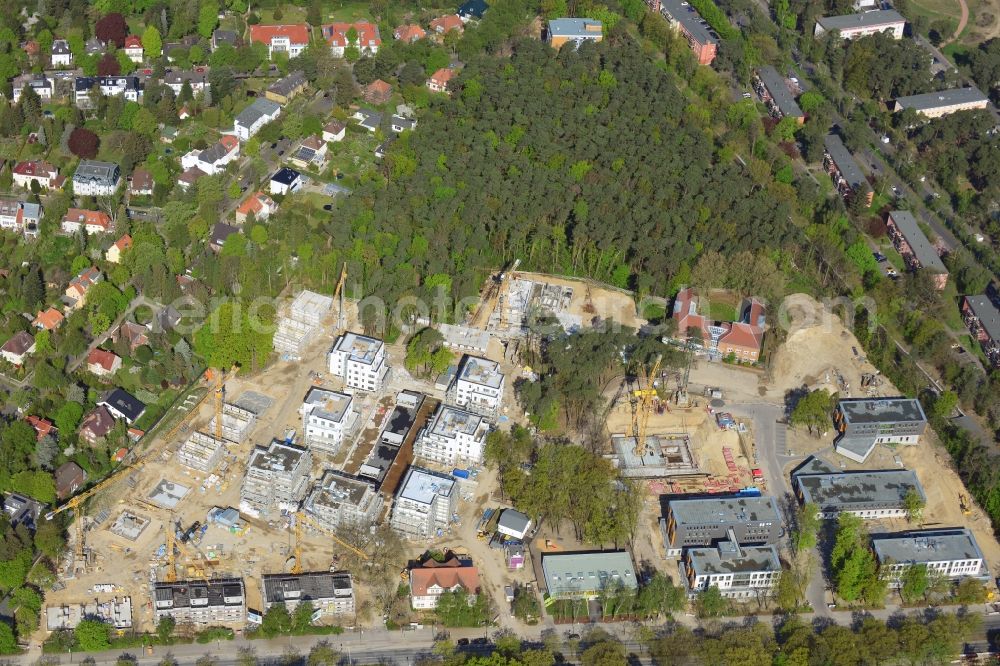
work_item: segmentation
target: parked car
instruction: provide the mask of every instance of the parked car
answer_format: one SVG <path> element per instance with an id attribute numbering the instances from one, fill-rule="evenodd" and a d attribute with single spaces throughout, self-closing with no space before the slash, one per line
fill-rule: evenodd
<path id="1" fill-rule="evenodd" d="M 880 252 L 876 251 L 874 253 L 873 251 L 873 256 L 877 262 L 882 262 L 886 260 L 886 256 Z"/>

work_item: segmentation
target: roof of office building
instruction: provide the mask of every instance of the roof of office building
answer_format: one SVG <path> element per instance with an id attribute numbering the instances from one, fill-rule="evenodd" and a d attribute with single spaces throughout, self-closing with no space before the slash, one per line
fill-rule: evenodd
<path id="1" fill-rule="evenodd" d="M 988 102 L 988 97 L 976 87 L 967 87 L 901 97 L 894 101 L 902 108 L 912 108 L 917 111 L 922 111 L 968 103 Z"/>
<path id="2" fill-rule="evenodd" d="M 922 498 L 926 497 L 915 473 L 910 470 L 878 470 L 818 472 L 810 471 L 810 461 L 806 465 L 792 473 L 792 477 L 796 480 L 805 503 L 814 503 L 821 508 L 840 505 L 848 506 L 869 505 L 901 505 L 910 490 L 915 490 Z"/>
<path id="3" fill-rule="evenodd" d="M 893 25 L 899 23 L 905 23 L 905 19 L 898 11 L 891 10 L 876 10 L 859 13 L 818 18 L 817 22 L 827 31 L 844 31 L 861 28 L 867 28 L 885 25 Z"/>
<path id="4" fill-rule="evenodd" d="M 678 523 L 696 525 L 744 523 L 774 521 L 781 521 L 776 499 L 769 496 L 749 497 L 728 496 L 685 499 L 681 498 L 669 500 L 668 504 L 670 512 Z"/>
<path id="5" fill-rule="evenodd" d="M 740 546 L 732 542 L 721 542 L 717 547 L 701 548 L 692 548 L 687 551 L 686 558 L 696 575 L 718 575 L 782 570 L 776 546 Z"/>
<path id="6" fill-rule="evenodd" d="M 960 560 L 983 559 L 983 555 L 971 531 L 965 528 L 943 530 L 924 530 L 881 536 L 872 538 L 872 545 L 880 562 L 892 561 L 898 563 L 909 563 L 913 564 Z"/>
<path id="7" fill-rule="evenodd" d="M 418 467 L 410 467 L 398 493 L 399 498 L 430 505 L 437 495 L 450 496 L 454 488 L 456 482 L 454 478 L 445 474 Z"/>
<path id="8" fill-rule="evenodd" d="M 346 572 L 304 572 L 299 574 L 281 573 L 262 575 L 263 591 L 266 603 L 283 603 L 287 600 L 302 601 L 318 601 L 353 596 L 352 576 Z"/>
<path id="9" fill-rule="evenodd" d="M 626 551 L 606 551 L 604 552 L 577 552 L 550 554 L 543 554 L 541 558 L 544 576 L 549 593 L 569 592 L 572 588 L 595 589 L 620 582 L 624 587 L 634 589 L 638 587 L 631 555 Z"/>

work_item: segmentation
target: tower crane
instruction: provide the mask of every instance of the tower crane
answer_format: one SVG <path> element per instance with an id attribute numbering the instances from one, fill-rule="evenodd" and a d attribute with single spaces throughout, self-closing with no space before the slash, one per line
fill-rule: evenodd
<path id="1" fill-rule="evenodd" d="M 343 289 L 347 275 L 347 270 L 346 263 L 344 261 L 338 282 L 335 290 L 334 297 L 335 300 L 339 298 L 338 327 L 338 333 L 345 329 L 344 304 L 344 294 Z"/>
<path id="2" fill-rule="evenodd" d="M 658 395 L 654 383 L 658 377 L 663 355 L 657 355 L 651 370 L 640 377 L 645 387 L 637 389 L 632 392 L 635 407 L 633 411 L 633 430 L 636 442 L 634 451 L 635 455 L 641 457 L 645 452 L 646 432 L 649 418 L 653 408 L 653 400 Z"/>
<path id="3" fill-rule="evenodd" d="M 165 545 L 167 561 L 167 567 L 165 576 L 167 582 L 176 582 L 177 578 L 175 555 L 175 537 L 174 526 L 171 521 L 164 521 L 164 525 L 166 536 L 165 541 Z"/>
<path id="4" fill-rule="evenodd" d="M 298 574 L 302 572 L 302 545 L 303 539 L 302 526 L 305 521 L 312 527 L 329 537 L 340 546 L 356 554 L 365 561 L 371 558 L 364 551 L 346 542 L 337 536 L 334 531 L 320 524 L 301 509 L 294 514 L 293 527 L 295 543 L 294 550 L 294 562 L 291 568 L 291 573 Z"/>

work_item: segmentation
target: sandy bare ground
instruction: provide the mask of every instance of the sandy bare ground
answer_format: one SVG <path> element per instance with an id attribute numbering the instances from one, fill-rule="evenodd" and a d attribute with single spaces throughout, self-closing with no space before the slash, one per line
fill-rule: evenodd
<path id="1" fill-rule="evenodd" d="M 564 277 L 538 273 L 527 273 L 518 271 L 516 278 L 573 288 L 573 295 L 566 312 L 581 318 L 585 325 L 589 325 L 590 320 L 596 316 L 606 319 L 610 318 L 621 325 L 636 329 L 648 321 L 639 317 L 631 292 L 600 286 L 587 280 Z"/>

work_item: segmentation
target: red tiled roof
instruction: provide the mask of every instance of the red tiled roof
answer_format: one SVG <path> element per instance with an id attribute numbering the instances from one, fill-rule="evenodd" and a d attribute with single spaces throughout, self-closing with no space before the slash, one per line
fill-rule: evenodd
<path id="1" fill-rule="evenodd" d="M 442 563 L 431 560 L 419 567 L 415 567 L 410 570 L 410 583 L 411 591 L 414 596 L 424 596 L 428 594 L 428 589 L 436 585 L 448 591 L 458 585 L 471 595 L 477 593 L 479 589 L 479 581 L 478 568 L 473 566 L 464 566 L 457 558 L 453 557 Z"/>
<path id="2" fill-rule="evenodd" d="M 322 129 L 326 132 L 334 135 L 338 134 L 346 129 L 346 125 L 339 121 L 331 121 Z"/>
<path id="3" fill-rule="evenodd" d="M 133 246 L 133 240 L 130 235 L 126 234 L 116 241 L 114 244 L 120 251 L 127 249 Z"/>
<path id="4" fill-rule="evenodd" d="M 44 311 L 39 311 L 36 317 L 32 322 L 34 326 L 42 328 L 49 331 L 54 330 L 61 324 L 64 319 L 63 314 L 54 308 L 51 307 Z"/>
<path id="5" fill-rule="evenodd" d="M 335 23 L 323 25 L 321 29 L 323 37 L 331 47 L 348 47 L 347 33 L 352 27 L 357 33 L 357 47 L 362 48 L 381 45 L 381 41 L 378 27 L 374 24 L 367 22 L 358 22 L 354 23 Z"/>
<path id="6" fill-rule="evenodd" d="M 377 79 L 369 84 L 365 88 L 365 93 L 379 93 L 386 94 L 391 93 L 392 89 L 391 85 L 381 79 Z"/>
<path id="7" fill-rule="evenodd" d="M 394 32 L 395 39 L 409 43 L 424 38 L 426 35 L 426 31 L 420 26 L 416 24 L 406 24 L 396 28 Z"/>
<path id="8" fill-rule="evenodd" d="M 250 26 L 250 37 L 251 41 L 270 45 L 272 41 L 275 37 L 287 37 L 292 44 L 299 44 L 304 45 L 309 43 L 309 26 L 306 24 L 287 24 L 285 25 L 256 25 Z"/>
<path id="9" fill-rule="evenodd" d="M 25 418 L 26 422 L 33 427 L 36 432 L 37 439 L 40 440 L 51 433 L 54 428 L 54 424 L 47 419 L 34 415 L 30 415 Z"/>
<path id="10" fill-rule="evenodd" d="M 456 14 L 439 17 L 430 22 L 430 27 L 437 32 L 445 33 L 454 30 L 459 30 L 463 29 L 464 25 L 460 17 Z"/>
<path id="11" fill-rule="evenodd" d="M 431 76 L 431 80 L 436 84 L 443 87 L 457 74 L 456 70 L 448 68 L 443 68 L 438 70 Z"/>
<path id="12" fill-rule="evenodd" d="M 31 160 L 19 162 L 13 169 L 13 174 L 43 178 L 51 178 L 57 174 L 57 169 L 52 165 L 44 161 Z"/>
<path id="13" fill-rule="evenodd" d="M 152 189 L 154 184 L 152 174 L 148 170 L 140 168 L 136 168 L 133 172 L 131 180 L 131 188 L 134 190 L 145 190 Z"/>
<path id="14" fill-rule="evenodd" d="M 87 361 L 88 366 L 97 365 L 107 372 L 111 371 L 115 362 L 119 357 L 112 352 L 99 349 L 95 349 L 90 352 Z"/>
<path id="15" fill-rule="evenodd" d="M 93 211 L 74 208 L 70 208 L 64 216 L 62 222 L 75 222 L 85 226 L 100 226 L 107 231 L 111 226 L 111 217 L 102 211 Z"/>
<path id="16" fill-rule="evenodd" d="M 224 135 L 219 139 L 219 143 L 223 145 L 226 149 L 227 153 L 231 153 L 231 152 L 239 147 L 239 140 L 235 136 L 231 135 Z"/>
<path id="17" fill-rule="evenodd" d="M 135 35 L 131 35 L 126 38 L 124 45 L 124 48 L 128 49 L 133 48 L 143 48 L 141 38 Z"/>

